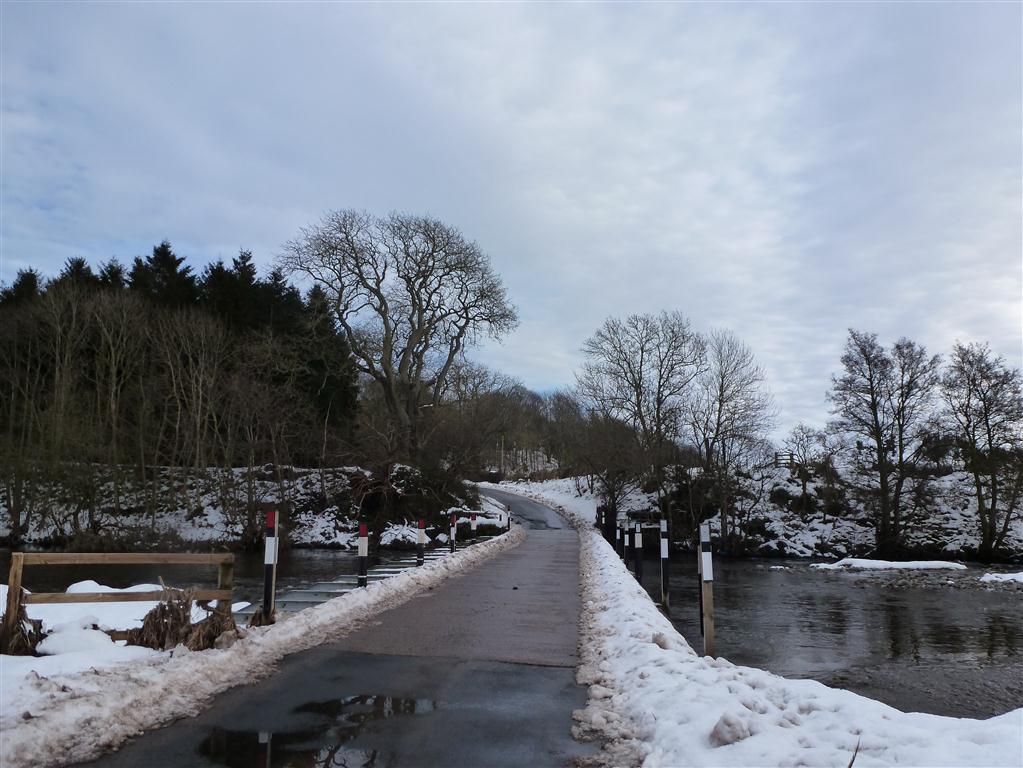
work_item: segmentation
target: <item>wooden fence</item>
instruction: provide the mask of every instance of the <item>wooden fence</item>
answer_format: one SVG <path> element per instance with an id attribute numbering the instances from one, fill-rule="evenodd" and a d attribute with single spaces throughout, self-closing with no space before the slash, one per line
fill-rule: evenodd
<path id="1" fill-rule="evenodd" d="M 57 593 L 25 593 L 22 588 L 23 571 L 26 566 L 87 565 L 137 565 L 218 566 L 218 588 L 189 590 L 193 600 L 218 600 L 217 612 L 230 616 L 233 599 L 233 579 L 234 555 L 229 553 L 205 554 L 161 553 L 28 553 L 14 552 L 11 561 L 6 608 L 0 636 L 0 652 L 6 652 L 9 641 L 16 628 L 22 605 L 43 604 L 162 601 L 174 594 L 180 594 L 185 590 L 169 589 L 145 592 Z"/>

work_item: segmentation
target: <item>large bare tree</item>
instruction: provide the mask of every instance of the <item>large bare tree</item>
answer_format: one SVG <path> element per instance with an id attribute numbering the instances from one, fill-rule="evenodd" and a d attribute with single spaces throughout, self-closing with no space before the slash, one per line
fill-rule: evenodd
<path id="1" fill-rule="evenodd" d="M 280 264 L 287 273 L 308 276 L 327 293 L 360 370 L 378 383 L 388 413 L 398 426 L 401 450 L 410 458 L 416 457 L 421 447 L 419 430 L 423 405 L 439 406 L 449 374 L 464 350 L 485 333 L 497 338 L 514 327 L 518 318 L 499 277 L 492 268 L 488 257 L 475 242 L 466 239 L 460 231 L 433 218 L 397 213 L 382 218 L 350 209 L 329 212 L 284 246 Z"/>
<path id="2" fill-rule="evenodd" d="M 893 345 L 890 352 L 879 343 L 875 334 L 850 329 L 842 362 L 843 374 L 834 378 L 829 396 L 836 419 L 833 426 L 857 438 L 862 449 L 857 464 L 858 472 L 864 483 L 861 488 L 875 503 L 876 545 L 881 554 L 891 554 L 900 547 L 905 524 L 905 504 L 907 485 L 915 474 L 914 469 L 923 447 L 922 438 L 932 413 L 931 406 L 938 385 L 940 360 L 939 356 L 928 356 L 923 347 L 907 339 L 901 339 Z"/>
<path id="3" fill-rule="evenodd" d="M 774 422 L 775 412 L 772 398 L 766 389 L 764 372 L 757 363 L 751 348 L 729 331 L 719 329 L 711 332 L 707 339 L 707 370 L 700 376 L 686 416 L 694 441 L 700 452 L 705 473 L 712 479 L 721 519 L 721 531 L 728 548 L 736 545 L 742 537 L 734 513 L 735 475 L 738 470 L 756 468 L 763 463 L 765 436 Z"/>
<path id="4" fill-rule="evenodd" d="M 690 326 L 688 319 L 679 312 L 662 311 L 659 315 L 632 315 L 624 319 L 609 318 L 583 346 L 586 361 L 577 377 L 579 393 L 588 405 L 610 419 L 627 423 L 637 430 L 659 489 L 663 481 L 663 470 L 673 446 L 678 417 L 692 382 L 705 368 L 705 345 L 703 340 Z"/>
<path id="5" fill-rule="evenodd" d="M 1013 517 L 1019 513 L 1023 491 L 1023 381 L 1019 371 L 1009 367 L 1003 358 L 994 354 L 986 344 L 955 344 L 942 384 L 942 392 L 954 430 L 956 443 L 973 478 L 977 502 L 980 539 L 979 555 L 989 559 L 1003 544 Z"/>

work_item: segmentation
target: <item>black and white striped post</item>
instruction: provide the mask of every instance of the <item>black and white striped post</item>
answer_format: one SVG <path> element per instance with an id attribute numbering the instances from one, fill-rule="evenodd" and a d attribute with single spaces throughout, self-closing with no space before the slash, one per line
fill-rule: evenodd
<path id="1" fill-rule="evenodd" d="M 358 576 L 357 583 L 358 587 L 366 587 L 368 583 L 367 566 L 368 568 L 368 525 L 364 522 L 360 522 L 359 527 L 358 552 Z"/>
<path id="2" fill-rule="evenodd" d="M 425 519 L 421 518 L 418 521 L 417 555 L 416 566 L 423 566 L 425 562 L 425 546 L 426 542 Z"/>
<path id="3" fill-rule="evenodd" d="M 450 517 L 450 526 L 449 545 L 450 553 L 454 553 L 456 550 L 457 517 L 457 516 L 454 512 Z"/>
<path id="4" fill-rule="evenodd" d="M 625 559 L 625 546 L 623 532 L 623 528 L 620 522 L 616 521 L 615 531 L 616 533 L 615 549 L 624 562 Z"/>
<path id="5" fill-rule="evenodd" d="M 634 560 L 632 549 L 632 538 L 631 527 L 627 518 L 623 525 L 624 547 L 624 553 L 623 558 L 628 570 L 630 567 L 630 560 Z"/>
<path id="6" fill-rule="evenodd" d="M 634 528 L 633 546 L 634 564 L 634 572 L 637 580 L 642 584 L 643 567 L 642 559 L 643 551 L 643 546 L 642 523 L 637 521 Z"/>
<path id="7" fill-rule="evenodd" d="M 661 587 L 661 605 L 666 611 L 670 608 L 669 601 L 669 545 L 667 519 L 663 514 L 659 521 L 660 533 L 660 565 Z"/>
<path id="8" fill-rule="evenodd" d="M 702 523 L 700 527 L 700 547 L 698 553 L 698 569 L 700 581 L 700 587 L 701 629 L 704 641 L 704 655 L 714 656 L 714 622 L 713 599 L 713 573 L 712 552 L 709 523 Z"/>
<path id="9" fill-rule="evenodd" d="M 276 571 L 278 559 L 278 535 L 279 523 L 276 509 L 269 509 L 266 513 L 265 549 L 264 558 L 264 574 L 263 619 L 265 624 L 275 623 L 275 593 Z"/>
<path id="10" fill-rule="evenodd" d="M 474 544 L 477 540 L 478 536 L 477 531 L 478 524 L 477 517 L 477 513 L 473 512 L 470 515 L 470 521 L 471 539 Z"/>

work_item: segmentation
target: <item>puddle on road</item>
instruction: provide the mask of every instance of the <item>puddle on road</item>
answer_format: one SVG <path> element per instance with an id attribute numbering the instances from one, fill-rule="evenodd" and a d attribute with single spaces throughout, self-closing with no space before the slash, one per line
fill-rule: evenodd
<path id="1" fill-rule="evenodd" d="M 199 747 L 200 753 L 214 763 L 232 768 L 272 768 L 368 768 L 376 765 L 378 750 L 352 748 L 346 745 L 359 736 L 368 724 L 394 717 L 425 714 L 435 710 L 436 702 L 426 699 L 399 698 L 373 695 L 358 695 L 304 704 L 292 711 L 297 715 L 316 715 L 324 720 L 319 726 L 273 733 L 214 729 Z"/>

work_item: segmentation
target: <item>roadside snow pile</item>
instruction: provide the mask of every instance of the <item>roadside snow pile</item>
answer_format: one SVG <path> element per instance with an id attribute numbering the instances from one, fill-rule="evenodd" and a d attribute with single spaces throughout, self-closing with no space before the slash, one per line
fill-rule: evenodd
<path id="1" fill-rule="evenodd" d="M 1019 766 L 1023 755 L 1023 708 L 985 721 L 903 712 L 873 700 L 809 680 L 788 680 L 764 671 L 697 655 L 627 571 L 618 556 L 593 528 L 593 500 L 574 498 L 560 508 L 579 530 L 583 589 L 582 660 L 576 679 L 590 688 L 588 706 L 576 713 L 580 735 L 596 735 L 605 739 L 605 762 L 616 765 L 671 766 L 847 766 L 858 748 L 855 766 Z M 555 505 L 565 497 L 559 489 L 548 498 L 544 492 L 527 494 Z"/>
<path id="2" fill-rule="evenodd" d="M 1012 582 L 1023 583 L 1023 572 L 1017 573 L 985 573 L 980 579 L 981 582 L 990 583 L 1008 583 Z"/>
<path id="3" fill-rule="evenodd" d="M 964 564 L 946 561 L 892 561 L 850 558 L 846 558 L 834 563 L 819 563 L 811 564 L 811 568 L 822 570 L 837 570 L 846 569 L 871 570 L 968 570 Z"/>
<path id="4" fill-rule="evenodd" d="M 395 607 L 452 576 L 460 574 L 522 541 L 525 533 L 516 525 L 510 533 L 476 544 L 420 568 L 412 569 L 289 616 L 273 626 L 248 629 L 230 648 L 191 653 L 181 646 L 165 654 L 140 648 L 101 649 L 40 658 L 1 656 L 3 695 L 0 705 L 0 764 L 7 768 L 52 766 L 88 760 L 118 746 L 127 739 L 176 718 L 198 714 L 211 697 L 230 688 L 267 676 L 284 656 L 337 639 L 384 610 Z M 130 661 L 122 651 L 136 655 Z M 103 666 L 113 660 L 117 666 Z"/>

